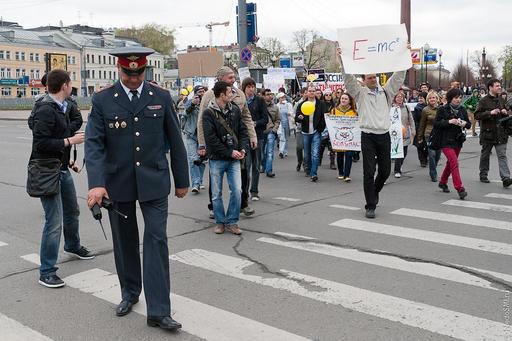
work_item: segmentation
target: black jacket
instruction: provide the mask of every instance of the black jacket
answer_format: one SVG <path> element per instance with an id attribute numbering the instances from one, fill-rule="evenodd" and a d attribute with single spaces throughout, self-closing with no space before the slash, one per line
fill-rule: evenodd
<path id="1" fill-rule="evenodd" d="M 315 105 L 315 110 L 313 114 L 308 116 L 303 114 L 301 110 L 302 106 L 306 101 L 300 103 L 297 107 L 295 117 L 295 121 L 301 123 L 302 131 L 304 133 L 313 133 L 309 131 L 309 120 L 313 117 L 313 127 L 317 132 L 322 133 L 326 127 L 325 118 L 325 114 L 327 109 L 324 101 L 316 100 Z M 299 117 L 301 114 L 303 117 L 301 120 Z"/>
<path id="2" fill-rule="evenodd" d="M 443 148 L 447 147 L 450 148 L 461 148 L 465 139 L 465 135 L 461 127 L 456 125 L 450 124 L 449 120 L 457 117 L 466 122 L 465 129 L 472 128 L 465 108 L 461 105 L 456 115 L 451 108 L 449 103 L 438 108 L 434 126 L 441 134 L 441 140 L 440 147 Z"/>
<path id="3" fill-rule="evenodd" d="M 423 109 L 428 105 L 425 103 L 417 103 L 412 113 L 412 115 L 414 119 L 416 131 L 416 136 L 419 129 L 421 116 L 422 116 L 422 113 Z"/>
<path id="4" fill-rule="evenodd" d="M 82 126 L 83 120 L 77 104 L 73 99 L 67 99 L 67 108 L 65 114 L 60 108 L 58 104 L 47 94 L 36 101 L 33 109 L 28 119 L 28 123 L 29 127 L 32 131 L 33 137 L 31 159 L 42 158 L 57 158 L 61 160 L 63 170 L 68 169 L 71 146 L 64 147 L 64 139 L 73 136 Z"/>
<path id="5" fill-rule="evenodd" d="M 506 144 L 508 141 L 508 136 L 501 125 L 497 124 L 500 119 L 508 116 L 508 112 L 507 114 L 500 113 L 496 115 L 491 115 L 491 111 L 495 109 L 506 109 L 506 101 L 500 97 L 494 97 L 490 95 L 486 95 L 479 101 L 475 113 L 475 119 L 480 121 L 481 126 L 480 137 L 480 145 L 489 144 Z"/>
<path id="6" fill-rule="evenodd" d="M 232 154 L 233 150 L 241 151 L 242 150 L 249 151 L 249 139 L 247 129 L 241 118 L 241 112 L 238 106 L 233 103 L 228 103 L 226 114 L 219 107 L 214 98 L 208 105 L 203 114 L 203 127 L 207 153 L 208 157 L 213 160 L 226 160 L 233 161 Z M 235 134 L 238 142 L 238 145 L 233 139 L 230 142 L 227 137 L 228 132 L 219 121 L 218 116 L 222 116 Z"/>
<path id="7" fill-rule="evenodd" d="M 249 104 L 248 102 L 248 107 L 255 125 L 255 129 L 258 139 L 262 139 L 265 130 L 268 122 L 268 113 L 267 106 L 263 98 L 259 96 L 255 95 L 254 100 Z"/>

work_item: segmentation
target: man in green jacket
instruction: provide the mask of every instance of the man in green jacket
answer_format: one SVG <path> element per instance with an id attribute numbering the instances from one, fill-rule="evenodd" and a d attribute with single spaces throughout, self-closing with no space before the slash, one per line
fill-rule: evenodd
<path id="1" fill-rule="evenodd" d="M 480 100 L 479 93 L 478 89 L 474 89 L 472 93 L 472 96 L 467 99 L 463 104 L 463 105 L 468 113 L 468 116 L 471 122 L 471 126 L 472 134 L 473 136 L 477 136 L 477 134 L 475 130 L 476 128 L 476 122 L 474 113 Z"/>

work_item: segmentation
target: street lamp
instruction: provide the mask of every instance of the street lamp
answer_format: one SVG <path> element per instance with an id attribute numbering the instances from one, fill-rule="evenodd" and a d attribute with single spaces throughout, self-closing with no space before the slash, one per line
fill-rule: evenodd
<path id="1" fill-rule="evenodd" d="M 425 83 L 428 83 L 428 64 L 425 60 L 426 55 L 427 56 L 430 49 L 430 47 L 428 43 L 424 43 L 426 44 L 423 47 L 424 54 L 423 57 L 423 61 L 425 64 Z"/>
<path id="2" fill-rule="evenodd" d="M 441 70 L 442 72 L 441 67 L 442 69 L 441 61 L 443 53 L 444 52 L 440 49 L 438 52 L 439 58 L 439 73 L 438 78 L 439 76 L 438 80 L 439 78 L 438 84 L 438 88 L 441 88 Z"/>

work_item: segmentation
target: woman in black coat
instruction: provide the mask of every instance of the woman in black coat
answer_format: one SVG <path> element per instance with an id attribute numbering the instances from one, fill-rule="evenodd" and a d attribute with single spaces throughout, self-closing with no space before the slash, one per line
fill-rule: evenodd
<path id="1" fill-rule="evenodd" d="M 438 109 L 434 125 L 435 129 L 437 129 L 440 135 L 440 149 L 447 158 L 447 162 L 439 183 L 439 187 L 447 194 L 449 191 L 447 183 L 451 173 L 454 186 L 458 193 L 462 201 L 467 195 L 460 176 L 458 158 L 464 142 L 466 139 L 463 129 L 467 129 L 471 128 L 471 124 L 469 120 L 468 115 L 465 109 L 461 104 L 463 94 L 461 90 L 457 89 L 451 89 L 446 94 L 447 100 L 447 104 L 442 106 Z"/>

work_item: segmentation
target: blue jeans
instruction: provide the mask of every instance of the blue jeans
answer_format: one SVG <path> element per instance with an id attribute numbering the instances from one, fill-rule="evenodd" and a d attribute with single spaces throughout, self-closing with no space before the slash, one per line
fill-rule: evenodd
<path id="1" fill-rule="evenodd" d="M 186 136 L 186 146 L 188 162 L 190 172 L 192 187 L 199 187 L 203 182 L 203 177 L 205 169 L 205 165 L 203 162 L 199 167 L 192 162 L 199 159 L 199 155 L 197 153 L 198 147 L 198 143 L 196 139 Z"/>
<path id="2" fill-rule="evenodd" d="M 304 158 L 305 168 L 310 170 L 310 177 L 317 176 L 317 170 L 319 165 L 320 157 L 321 134 L 318 132 L 311 134 L 303 134 L 304 154 Z"/>
<path id="3" fill-rule="evenodd" d="M 280 148 L 279 149 L 280 153 L 284 155 L 288 155 L 288 139 L 290 136 L 290 129 L 288 124 L 284 124 L 284 126 L 281 122 Z"/>
<path id="4" fill-rule="evenodd" d="M 429 173 L 430 177 L 437 180 L 437 170 L 436 168 L 440 159 L 441 155 L 441 150 L 436 150 L 428 148 L 428 153 Z"/>
<path id="5" fill-rule="evenodd" d="M 341 151 L 337 152 L 337 162 L 338 172 L 339 176 L 349 177 L 350 175 L 352 163 L 353 153 L 353 151 L 346 151 L 342 152 Z"/>
<path id="6" fill-rule="evenodd" d="M 266 173 L 272 173 L 273 169 L 273 162 L 274 154 L 275 142 L 277 137 L 275 133 L 274 132 L 270 132 L 267 136 L 265 148 L 265 169 L 264 169 Z"/>
<path id="7" fill-rule="evenodd" d="M 223 160 L 210 160 L 210 176 L 212 195 L 212 203 L 215 219 L 217 224 L 222 224 L 228 227 L 237 224 L 239 220 L 241 203 L 241 193 L 242 191 L 240 161 L 236 160 L 231 161 Z M 227 174 L 227 179 L 230 190 L 230 198 L 227 212 L 225 213 L 222 196 L 222 189 L 224 172 Z"/>
<path id="8" fill-rule="evenodd" d="M 60 243 L 61 233 L 64 232 L 64 251 L 76 251 L 80 249 L 79 226 L 79 207 L 77 202 L 77 198 L 72 176 L 69 170 L 61 171 L 60 178 L 60 193 L 50 196 L 45 196 L 40 198 L 44 211 L 44 222 L 41 242 L 40 255 L 40 275 L 51 275 L 55 274 L 58 268 L 55 266 L 57 261 Z"/>

